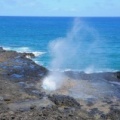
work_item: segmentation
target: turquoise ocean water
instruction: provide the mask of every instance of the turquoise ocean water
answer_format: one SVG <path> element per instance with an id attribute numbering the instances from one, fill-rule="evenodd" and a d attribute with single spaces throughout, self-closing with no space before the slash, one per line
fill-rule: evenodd
<path id="1" fill-rule="evenodd" d="M 0 46 L 4 47 L 5 49 L 9 49 L 16 50 L 20 52 L 33 52 L 37 56 L 34 60 L 38 63 L 50 69 L 54 69 L 52 68 L 63 70 L 71 69 L 72 70 L 86 71 L 90 72 L 101 71 L 113 71 L 120 70 L 120 18 L 93 18 L 83 18 L 61 17 L 4 17 L 0 16 Z M 55 47 L 54 44 L 50 50 L 49 46 L 55 41 Z M 55 65 L 50 65 L 56 62 L 56 67 L 52 67 Z M 54 49 L 57 45 L 58 47 Z M 61 43 L 62 40 L 62 45 Z M 60 48 L 59 46 L 60 43 Z"/>

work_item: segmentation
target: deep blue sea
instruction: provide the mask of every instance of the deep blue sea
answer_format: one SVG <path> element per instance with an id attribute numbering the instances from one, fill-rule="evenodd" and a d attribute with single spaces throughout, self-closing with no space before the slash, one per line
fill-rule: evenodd
<path id="1" fill-rule="evenodd" d="M 5 49 L 9 49 L 16 50 L 19 52 L 33 52 L 37 56 L 34 61 L 50 69 L 65 70 L 69 69 L 89 72 L 106 71 L 113 71 L 120 70 L 120 18 L 116 18 L 94 17 L 90 18 L 90 17 L 83 18 L 61 17 L 0 17 L 0 46 L 4 47 Z"/>

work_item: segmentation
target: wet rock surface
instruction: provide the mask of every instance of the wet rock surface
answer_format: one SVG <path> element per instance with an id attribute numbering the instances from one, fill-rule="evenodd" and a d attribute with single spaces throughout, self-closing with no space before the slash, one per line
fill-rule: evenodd
<path id="1" fill-rule="evenodd" d="M 77 84 L 71 84 L 74 83 L 70 82 L 68 87 L 66 83 L 62 89 L 63 90 L 57 90 L 56 93 L 54 91 L 53 93 L 47 92 L 41 87 L 43 78 L 48 74 L 49 71 L 44 67 L 39 65 L 38 65 L 29 58 L 31 58 L 36 57 L 31 53 L 18 53 L 14 51 L 7 51 L 0 47 L 0 120 L 55 120 L 120 120 L 120 99 L 115 97 L 116 98 L 112 97 L 105 96 L 105 99 L 99 99 L 97 100 L 93 98 L 93 99 L 90 98 L 85 100 L 83 99 L 74 98 L 70 96 L 65 92 L 67 94 L 64 94 L 64 91 L 69 88 L 75 85 Z M 113 82 L 113 86 L 119 91 L 119 86 L 114 83 L 119 83 L 120 72 L 110 73 L 111 72 L 103 73 L 99 73 L 87 74 L 83 72 L 74 72 L 68 71 L 70 72 L 65 72 L 65 75 L 70 78 L 66 81 L 68 82 L 70 79 L 74 79 L 74 82 L 75 83 L 77 79 L 81 79 L 86 80 L 85 84 L 87 84 L 87 80 L 93 80 L 91 79 L 97 80 L 98 78 L 100 79 L 104 79 L 109 82 Z M 39 89 L 36 87 L 39 82 Z"/>

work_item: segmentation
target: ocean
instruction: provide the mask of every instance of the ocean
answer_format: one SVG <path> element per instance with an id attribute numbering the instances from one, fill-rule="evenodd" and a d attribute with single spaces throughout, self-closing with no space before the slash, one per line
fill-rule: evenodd
<path id="1" fill-rule="evenodd" d="M 31 52 L 35 54 L 37 58 L 32 59 L 37 63 L 46 67 L 52 70 L 70 70 L 90 72 L 116 71 L 120 70 L 120 17 L 83 17 L 79 18 L 67 17 L 4 17 L 0 16 L 0 46 L 4 47 L 4 49 L 9 50 L 15 50 L 19 52 Z"/>

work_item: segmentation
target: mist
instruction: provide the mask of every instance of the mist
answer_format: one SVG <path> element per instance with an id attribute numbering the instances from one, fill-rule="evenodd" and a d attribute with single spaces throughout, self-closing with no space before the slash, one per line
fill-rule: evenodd
<path id="1" fill-rule="evenodd" d="M 53 70 L 43 81 L 43 88 L 47 90 L 54 90 L 59 89 L 62 85 L 64 80 L 64 75 L 63 74 L 59 72 L 54 72 L 57 70 L 65 70 L 67 69 L 78 70 L 84 71 L 88 73 L 93 72 L 96 68 L 99 62 L 99 59 L 97 55 L 97 64 L 95 63 L 94 52 L 98 52 L 98 53 L 102 52 L 102 49 L 99 48 L 99 46 L 97 50 L 97 46 L 101 45 L 100 44 L 100 39 L 99 35 L 96 30 L 92 28 L 85 24 L 86 23 L 82 21 L 78 18 L 75 18 L 77 19 L 74 19 L 73 24 L 71 28 L 68 32 L 65 37 L 61 37 L 54 40 L 49 44 L 49 50 L 51 54 L 52 58 L 52 60 L 50 64 L 50 68 Z"/>
<path id="2" fill-rule="evenodd" d="M 95 63 L 95 58 L 94 53 L 97 52 L 99 53 L 103 51 L 102 50 L 99 46 L 100 46 L 100 37 L 96 30 L 85 24 L 86 23 L 80 20 L 81 19 L 76 18 L 73 22 L 73 24 L 71 28 L 71 30 L 69 30 L 65 37 L 61 37 L 54 40 L 49 44 L 49 48 L 52 58 L 53 58 L 50 64 L 50 68 L 54 70 L 60 70 L 67 69 L 78 70 L 84 71 L 90 67 L 93 69 L 97 69 L 98 65 L 98 64 Z M 100 62 L 99 59 L 98 60 L 98 62 Z M 98 58 L 98 56 L 96 57 Z"/>

